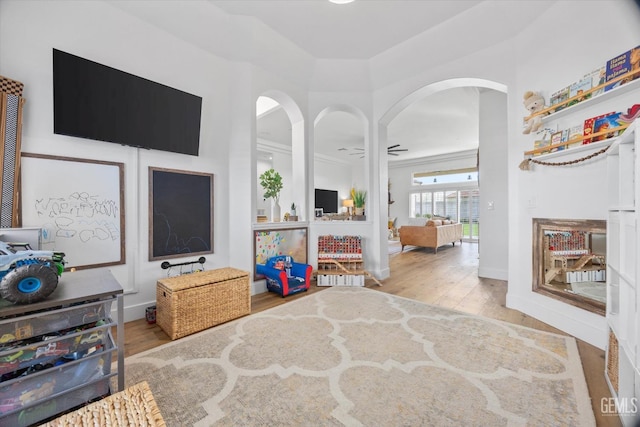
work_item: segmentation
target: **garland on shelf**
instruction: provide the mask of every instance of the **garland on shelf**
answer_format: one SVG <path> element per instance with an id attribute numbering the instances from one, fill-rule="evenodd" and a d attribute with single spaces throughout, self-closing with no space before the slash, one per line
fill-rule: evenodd
<path id="1" fill-rule="evenodd" d="M 598 151 L 584 157 L 570 161 L 560 162 L 548 162 L 537 160 L 531 158 L 527 158 L 522 161 L 518 167 L 522 170 L 530 170 L 530 163 L 533 163 L 546 166 L 566 166 L 576 164 L 581 162 L 586 161 L 597 156 L 605 153 L 609 149 L 610 145 Z"/>

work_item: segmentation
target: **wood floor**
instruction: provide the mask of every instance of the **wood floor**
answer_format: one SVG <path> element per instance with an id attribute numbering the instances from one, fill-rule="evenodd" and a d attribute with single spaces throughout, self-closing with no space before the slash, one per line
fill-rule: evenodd
<path id="1" fill-rule="evenodd" d="M 391 276 L 383 281 L 383 286 L 379 287 L 370 279 L 366 280 L 366 286 L 377 290 L 439 306 L 496 319 L 545 331 L 563 334 L 563 332 L 520 312 L 505 307 L 507 284 L 503 281 L 477 278 L 478 262 L 477 244 L 465 243 L 440 248 L 435 255 L 432 249 L 406 247 L 404 252 L 390 255 Z M 621 425 L 618 417 L 601 415 L 601 399 L 611 397 L 604 378 L 605 360 L 603 351 L 577 339 L 582 363 L 596 419 L 597 425 L 605 427 Z M 125 356 L 132 355 L 171 341 L 169 337 L 156 325 L 150 325 L 142 319 L 125 323 Z M 305 293 L 284 298 L 272 293 L 263 293 L 252 297 L 252 312 L 258 312 L 303 297 Z M 312 285 L 309 292 L 318 292 L 327 288 Z"/>

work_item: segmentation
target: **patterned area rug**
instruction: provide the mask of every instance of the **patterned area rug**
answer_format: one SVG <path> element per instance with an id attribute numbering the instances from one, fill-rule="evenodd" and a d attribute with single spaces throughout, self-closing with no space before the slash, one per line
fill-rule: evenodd
<path id="1" fill-rule="evenodd" d="M 317 292 L 266 311 L 248 316 L 128 358 L 125 362 L 126 386 L 147 380 L 168 426 L 302 426 L 441 426 L 448 425 L 507 426 L 542 425 L 594 426 L 595 422 L 575 339 L 449 310 L 365 288 L 336 288 Z"/>

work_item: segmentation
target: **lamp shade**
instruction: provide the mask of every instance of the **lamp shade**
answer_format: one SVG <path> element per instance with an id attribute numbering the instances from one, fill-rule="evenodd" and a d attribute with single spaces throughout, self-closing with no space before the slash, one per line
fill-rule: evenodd
<path id="1" fill-rule="evenodd" d="M 349 208 L 354 206 L 354 203 L 352 199 L 344 199 L 342 203 L 343 207 L 347 207 Z"/>

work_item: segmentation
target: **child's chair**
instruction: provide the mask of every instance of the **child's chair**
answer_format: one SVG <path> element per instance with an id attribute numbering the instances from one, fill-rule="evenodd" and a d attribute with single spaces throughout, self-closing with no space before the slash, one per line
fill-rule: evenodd
<path id="1" fill-rule="evenodd" d="M 313 269 L 311 265 L 300 263 L 296 263 L 291 256 L 285 255 L 280 255 L 269 258 L 265 264 L 257 264 L 256 268 L 256 272 L 265 276 L 268 290 L 279 294 L 284 297 L 289 295 L 308 290 Z"/>

